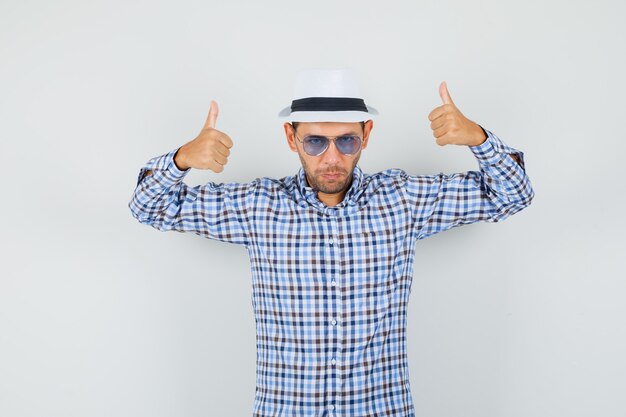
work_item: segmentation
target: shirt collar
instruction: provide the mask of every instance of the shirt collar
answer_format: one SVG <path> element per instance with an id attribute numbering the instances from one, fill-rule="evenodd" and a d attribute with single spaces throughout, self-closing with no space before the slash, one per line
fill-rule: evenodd
<path id="1" fill-rule="evenodd" d="M 359 196 L 362 192 L 363 172 L 357 164 L 353 171 L 353 177 L 352 182 L 343 199 L 339 204 L 333 207 L 329 207 L 327 206 L 317 198 L 317 192 L 312 189 L 307 183 L 304 168 L 300 167 L 296 176 L 296 198 L 299 204 L 306 202 L 321 209 L 336 208 L 342 208 L 346 206 L 352 206 L 356 205 Z"/>

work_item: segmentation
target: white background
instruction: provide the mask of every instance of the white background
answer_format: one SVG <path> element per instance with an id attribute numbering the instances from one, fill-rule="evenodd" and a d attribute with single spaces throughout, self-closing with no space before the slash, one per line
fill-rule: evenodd
<path id="1" fill-rule="evenodd" d="M 180 233 L 163 233 L 139 223 L 131 216 L 128 206 L 141 165 L 195 138 L 204 123 L 212 98 L 221 106 L 216 127 L 230 135 L 235 145 L 224 173 L 192 170 L 184 182 L 191 185 L 293 175 L 301 164 L 296 154 L 289 150 L 277 112 L 290 103 L 295 73 L 304 68 L 354 68 L 366 102 L 381 111 L 359 164 L 366 173 L 397 167 L 413 174 L 453 173 L 479 167 L 467 147 L 436 145 L 426 116 L 441 103 L 437 88 L 444 79 L 458 108 L 525 155 L 526 167 L 536 193 L 531 206 L 501 223 L 478 223 L 449 230 L 418 243 L 409 314 L 410 380 L 417 417 L 482 417 L 625 416 L 626 408 L 625 248 L 624 181 L 625 9 L 623 1 L 331 1 L 198 2 L 1 0 L 0 5 L 0 165 L 2 169 L 0 315 L 0 415 L 7 417 L 44 416 L 249 416 L 255 389 L 255 333 L 249 264 L 245 248 Z"/>

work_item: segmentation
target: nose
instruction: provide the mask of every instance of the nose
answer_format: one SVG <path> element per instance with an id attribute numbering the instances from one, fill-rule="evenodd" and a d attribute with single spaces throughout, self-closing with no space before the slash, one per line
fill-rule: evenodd
<path id="1" fill-rule="evenodd" d="M 324 162 L 328 164 L 328 165 L 332 165 L 340 161 L 340 152 L 337 148 L 334 140 L 331 140 L 328 147 L 325 152 L 321 155 L 322 157 L 322 162 Z"/>

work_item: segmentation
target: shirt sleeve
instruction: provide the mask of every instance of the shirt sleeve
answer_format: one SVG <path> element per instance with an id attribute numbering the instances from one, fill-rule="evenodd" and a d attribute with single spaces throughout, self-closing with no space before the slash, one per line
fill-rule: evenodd
<path id="1" fill-rule="evenodd" d="M 204 237 L 230 243 L 247 245 L 249 240 L 249 230 L 247 223 L 249 209 L 255 195 L 256 181 L 248 183 L 216 183 L 212 182 L 192 187 L 187 185 L 182 181 L 190 170 L 180 170 L 174 162 L 174 157 L 179 148 L 162 155 L 151 159 L 140 170 L 135 190 L 128 205 L 134 218 L 143 224 L 149 225 L 161 231 L 193 232 Z"/>
<path id="2" fill-rule="evenodd" d="M 408 198 L 414 209 L 414 223 L 417 229 L 417 240 L 422 239 L 456 226 L 482 221 L 491 222 L 501 221 L 527 207 L 534 197 L 534 191 L 526 172 L 523 152 L 507 146 L 503 141 L 490 131 L 483 128 L 488 137 L 482 144 L 468 147 L 477 159 L 479 171 L 469 171 L 461 173 L 412 176 L 408 175 L 406 184 Z M 513 157 L 517 157 L 519 164 Z"/>

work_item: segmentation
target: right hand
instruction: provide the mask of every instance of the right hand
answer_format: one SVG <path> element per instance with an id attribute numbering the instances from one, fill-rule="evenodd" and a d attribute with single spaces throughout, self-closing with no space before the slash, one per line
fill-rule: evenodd
<path id="1" fill-rule="evenodd" d="M 233 142 L 229 136 L 214 128 L 218 114 L 218 107 L 216 102 L 212 99 L 208 117 L 203 128 L 196 138 L 182 146 L 178 151 L 174 159 L 174 161 L 181 170 L 185 170 L 189 168 L 204 169 L 209 169 L 217 173 L 222 172 L 228 160 Z"/>

